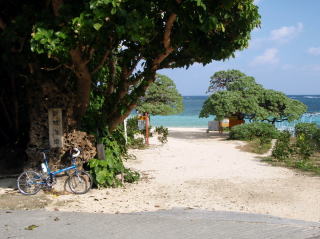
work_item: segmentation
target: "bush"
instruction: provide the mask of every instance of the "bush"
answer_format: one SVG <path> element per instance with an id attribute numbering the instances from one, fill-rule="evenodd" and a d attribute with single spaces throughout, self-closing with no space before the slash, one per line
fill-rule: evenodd
<path id="1" fill-rule="evenodd" d="M 316 129 L 318 130 L 314 133 L 313 138 L 316 144 L 318 150 L 320 150 L 320 128 L 318 129 Z"/>
<path id="2" fill-rule="evenodd" d="M 97 186 L 106 187 L 114 187 L 121 186 L 123 182 L 133 182 L 139 179 L 140 175 L 136 172 L 129 169 L 124 166 L 122 159 L 128 157 L 127 151 L 127 147 L 125 141 L 122 129 L 119 128 L 112 133 L 113 134 L 108 134 L 104 137 L 100 139 L 105 148 L 105 154 L 106 158 L 105 160 L 93 159 L 89 160 L 88 165 L 89 166 L 91 175 L 93 176 L 94 182 Z"/>
<path id="3" fill-rule="evenodd" d="M 318 126 L 314 123 L 298 123 L 295 127 L 296 143 L 295 147 L 296 145 L 297 154 L 305 160 L 309 159 L 317 150 L 319 147 L 319 135 L 320 135 Z"/>
<path id="4" fill-rule="evenodd" d="M 291 142 L 291 136 L 289 132 L 285 131 L 280 134 L 272 154 L 274 158 L 282 161 L 290 158 L 290 161 L 296 161 L 297 165 L 300 165 L 302 161 L 310 160 L 308 159 L 315 154 L 315 152 L 319 150 L 320 130 L 315 123 L 298 123 L 295 127 L 295 142 Z"/>
<path id="5" fill-rule="evenodd" d="M 319 128 L 318 127 L 316 123 L 297 123 L 295 127 L 295 136 L 297 137 L 302 134 L 310 138 L 311 138 L 315 135 Z"/>
<path id="6" fill-rule="evenodd" d="M 320 174 L 320 167 L 319 154 L 316 152 L 319 151 L 320 131 L 316 124 L 312 123 L 298 123 L 295 128 L 295 138 L 291 136 L 289 132 L 285 131 L 279 134 L 278 140 L 273 150 L 272 155 L 281 165 L 285 165 L 291 167 L 298 168 L 305 171 L 311 171 Z"/>
<path id="7" fill-rule="evenodd" d="M 138 118 L 137 116 L 135 117 L 129 118 L 127 121 L 127 132 L 128 142 L 129 146 L 131 144 L 131 140 L 133 140 L 137 134 L 142 134 L 141 130 L 139 130 L 138 125 Z"/>
<path id="8" fill-rule="evenodd" d="M 134 116 L 136 117 L 129 118 L 127 121 L 127 130 L 128 146 L 131 148 L 137 149 L 141 149 L 145 148 L 145 137 L 146 131 L 145 129 L 141 130 L 139 129 L 138 124 L 138 116 Z M 151 128 L 151 126 L 149 126 L 149 137 L 152 137 Z"/>
<path id="9" fill-rule="evenodd" d="M 108 158 L 105 160 L 93 159 L 89 160 L 90 172 L 94 180 L 95 185 L 99 187 L 117 187 L 122 185 L 122 181 L 131 183 L 138 180 L 140 176 L 139 173 L 136 172 L 124 167 L 122 161 L 111 159 L 113 158 Z"/>
<path id="10" fill-rule="evenodd" d="M 291 135 L 289 131 L 284 131 L 280 133 L 279 132 L 278 139 L 272 152 L 272 156 L 277 159 L 281 161 L 288 159 L 293 152 L 290 142 Z"/>
<path id="11" fill-rule="evenodd" d="M 168 139 L 167 139 L 169 132 L 168 133 L 168 128 L 162 127 L 164 126 L 158 126 L 160 127 L 156 127 L 155 132 L 159 133 L 158 134 L 158 139 L 161 143 L 165 144 L 164 143 L 168 142 Z"/>
<path id="12" fill-rule="evenodd" d="M 279 132 L 273 125 L 263 122 L 253 122 L 255 123 L 250 123 L 246 124 L 238 125 L 231 128 L 229 136 L 230 139 L 241 140 L 252 140 L 257 138 L 261 141 L 262 145 L 263 143 L 267 143 L 271 141 L 271 139 L 279 137 L 278 136 Z"/>

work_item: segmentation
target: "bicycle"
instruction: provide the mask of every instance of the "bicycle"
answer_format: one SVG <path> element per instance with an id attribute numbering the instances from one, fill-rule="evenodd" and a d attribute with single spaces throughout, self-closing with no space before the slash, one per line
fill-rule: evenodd
<path id="1" fill-rule="evenodd" d="M 75 194 L 84 194 L 88 192 L 92 187 L 93 181 L 91 175 L 85 171 L 77 169 L 76 160 L 80 154 L 80 150 L 77 148 L 72 148 L 74 149 L 70 152 L 71 156 L 72 165 L 68 167 L 52 172 L 49 167 L 47 157 L 45 153 L 50 150 L 44 150 L 41 152 L 43 156 L 43 163 L 41 163 L 42 173 L 37 172 L 32 170 L 26 171 L 20 174 L 17 180 L 17 185 L 18 189 L 22 194 L 27 195 L 33 195 L 37 193 L 42 189 L 51 189 L 56 182 L 56 175 L 61 173 L 71 171 L 69 170 L 74 170 L 74 172 L 68 176 L 65 182 L 65 186 L 67 183 L 71 191 Z M 72 151 L 75 152 L 73 155 Z"/>

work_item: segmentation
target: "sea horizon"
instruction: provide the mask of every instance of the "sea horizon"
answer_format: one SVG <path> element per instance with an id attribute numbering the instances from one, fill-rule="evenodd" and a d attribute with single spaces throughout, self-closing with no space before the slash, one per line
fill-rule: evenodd
<path id="1" fill-rule="evenodd" d="M 184 95 L 183 98 L 185 109 L 181 114 L 165 116 L 151 116 L 151 126 L 177 127 L 204 128 L 208 127 L 208 121 L 214 120 L 214 115 L 207 118 L 199 118 L 199 114 L 201 110 L 203 103 L 208 97 L 210 95 Z M 320 125 L 320 95 L 313 94 L 309 94 L 299 95 L 286 95 L 289 97 L 300 101 L 307 105 L 308 111 L 298 120 L 291 122 L 281 122 L 276 124 L 276 128 L 283 129 L 293 130 L 295 124 L 299 122 L 306 122 L 310 123 L 313 122 Z"/>

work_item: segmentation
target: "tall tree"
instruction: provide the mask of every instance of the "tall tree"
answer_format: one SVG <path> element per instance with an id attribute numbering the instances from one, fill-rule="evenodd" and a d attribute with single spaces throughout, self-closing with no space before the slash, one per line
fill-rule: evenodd
<path id="1" fill-rule="evenodd" d="M 176 88 L 175 83 L 168 77 L 163 75 L 157 74 L 156 79 L 150 86 L 147 90 L 144 97 L 140 98 L 137 104 L 137 108 L 136 109 L 140 112 L 144 113 L 148 113 L 152 115 L 165 115 L 178 114 L 182 112 L 184 107 L 183 104 L 183 97 L 179 93 Z"/>

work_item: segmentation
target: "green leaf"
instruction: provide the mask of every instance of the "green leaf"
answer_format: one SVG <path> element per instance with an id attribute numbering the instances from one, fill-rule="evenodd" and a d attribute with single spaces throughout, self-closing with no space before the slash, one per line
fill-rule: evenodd
<path id="1" fill-rule="evenodd" d="M 96 24 L 93 24 L 94 29 L 98 31 L 99 31 L 102 26 L 102 24 L 98 23 L 94 23 Z"/>
<path id="2" fill-rule="evenodd" d="M 98 183 L 102 185 L 106 182 L 108 174 L 109 173 L 105 170 L 102 170 L 98 172 L 96 176 L 96 179 Z"/>
<path id="3" fill-rule="evenodd" d="M 112 8 L 111 13 L 112 15 L 116 14 L 117 10 L 116 8 Z"/>
<path id="4" fill-rule="evenodd" d="M 32 224 L 34 225 L 30 225 L 24 228 L 26 230 L 33 230 L 38 227 L 40 226 L 36 225 Z"/>

